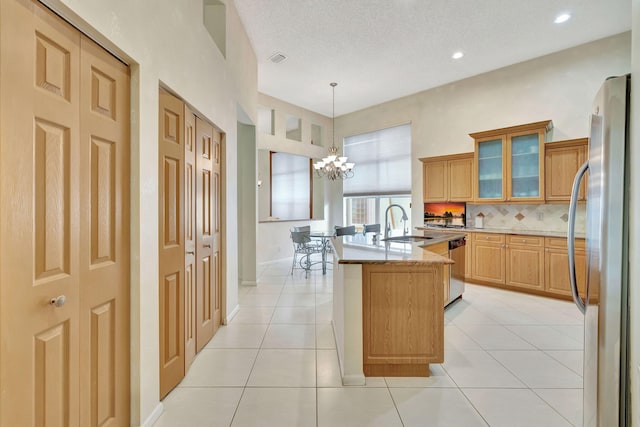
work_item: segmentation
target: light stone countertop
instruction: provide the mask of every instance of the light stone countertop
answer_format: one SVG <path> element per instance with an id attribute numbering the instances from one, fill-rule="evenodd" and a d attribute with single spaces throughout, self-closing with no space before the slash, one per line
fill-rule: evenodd
<path id="1" fill-rule="evenodd" d="M 413 265 L 420 264 L 452 264 L 453 261 L 428 250 L 430 245 L 464 237 L 464 233 L 456 231 L 443 233 L 444 232 L 431 233 L 427 231 L 413 234 L 413 236 L 425 238 L 409 242 L 373 240 L 371 233 L 364 236 L 360 234 L 338 238 L 333 238 L 331 242 L 339 264 L 375 264 L 388 263 Z"/>

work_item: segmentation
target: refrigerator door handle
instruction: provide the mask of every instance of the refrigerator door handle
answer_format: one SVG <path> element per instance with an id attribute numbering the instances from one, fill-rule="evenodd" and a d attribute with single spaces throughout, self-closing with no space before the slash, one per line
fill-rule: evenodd
<path id="1" fill-rule="evenodd" d="M 586 302 L 582 300 L 578 292 L 577 286 L 575 264 L 575 220 L 578 195 L 580 184 L 589 166 L 588 160 L 580 168 L 576 174 L 573 184 L 570 202 L 569 211 L 567 241 L 569 272 L 570 282 L 573 299 L 580 311 L 584 314 L 586 309 Z"/>

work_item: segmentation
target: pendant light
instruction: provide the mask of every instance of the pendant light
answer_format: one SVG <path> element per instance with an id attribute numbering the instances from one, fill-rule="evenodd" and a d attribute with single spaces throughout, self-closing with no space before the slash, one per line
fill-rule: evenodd
<path id="1" fill-rule="evenodd" d="M 332 181 L 339 179 L 343 180 L 354 176 L 353 169 L 356 163 L 347 162 L 348 158 L 345 156 L 339 156 L 337 147 L 335 145 L 335 88 L 338 84 L 334 82 L 330 83 L 333 93 L 332 127 L 333 132 L 332 145 L 328 151 L 328 156 L 318 161 L 313 165 L 319 177 L 326 177 Z"/>

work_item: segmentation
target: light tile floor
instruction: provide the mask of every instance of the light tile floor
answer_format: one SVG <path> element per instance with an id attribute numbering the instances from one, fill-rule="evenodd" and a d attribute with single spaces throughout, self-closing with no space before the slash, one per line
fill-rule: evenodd
<path id="1" fill-rule="evenodd" d="M 582 316 L 572 303 L 468 284 L 463 299 L 445 310 L 445 363 L 431 366 L 431 376 L 427 378 L 368 378 L 364 387 L 342 387 L 331 322 L 332 289 L 331 272 L 326 277 L 315 271 L 307 280 L 302 272 L 289 273 L 290 260 L 260 265 L 258 286 L 239 288 L 240 310 L 228 326 L 223 326 L 197 357 L 183 381 L 164 401 L 164 412 L 155 427 L 266 426 L 352 427 L 357 426 L 460 426 L 527 427 L 580 426 L 582 422 Z"/>

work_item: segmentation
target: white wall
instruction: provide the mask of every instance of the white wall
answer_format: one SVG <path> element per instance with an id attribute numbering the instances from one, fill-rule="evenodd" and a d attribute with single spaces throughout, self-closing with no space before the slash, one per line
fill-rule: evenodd
<path id="1" fill-rule="evenodd" d="M 640 258 L 640 225 L 637 212 L 640 212 L 640 153 L 640 17 L 640 0 L 633 0 L 632 7 L 632 78 L 631 101 L 631 127 L 630 166 L 630 208 L 629 256 L 630 310 L 630 348 L 632 419 L 632 426 L 640 426 L 640 285 L 640 266 L 638 262 Z"/>
<path id="2" fill-rule="evenodd" d="M 336 118 L 336 141 L 342 141 L 344 137 L 407 122 L 412 124 L 412 224 L 422 224 L 422 168 L 418 158 L 474 151 L 474 145 L 469 133 L 551 119 L 554 123 L 552 140 L 556 141 L 587 136 L 589 111 L 595 93 L 607 76 L 624 74 L 630 72 L 630 33 L 625 33 L 449 84 Z M 342 216 L 341 198 L 339 194 L 333 204 L 333 216 Z"/>
<path id="3" fill-rule="evenodd" d="M 237 176 L 238 190 L 238 274 L 239 284 L 256 285 L 256 243 L 257 221 L 257 201 L 256 156 L 256 141 L 255 136 L 256 130 L 255 126 L 238 122 L 238 172 Z"/>
<path id="4" fill-rule="evenodd" d="M 262 107 L 274 110 L 275 118 L 275 125 L 274 134 L 270 135 L 258 132 L 256 136 L 258 149 L 277 151 L 300 155 L 315 159 L 320 159 L 327 156 L 327 148 L 331 146 L 332 124 L 331 118 L 307 110 L 263 94 L 259 94 L 258 102 Z M 333 196 L 330 193 L 332 187 L 328 182 L 324 182 L 324 220 L 289 221 L 260 222 L 258 226 L 257 239 L 257 262 L 262 263 L 293 256 L 293 250 L 289 232 L 291 227 L 311 224 L 313 229 L 324 229 L 329 224 L 338 224 L 342 222 L 327 222 L 327 216 L 329 212 L 329 202 Z M 302 119 L 302 142 L 294 141 L 286 139 L 285 116 L 287 112 Z M 258 209 L 267 213 L 259 215 L 260 219 L 268 215 L 268 176 L 259 176 L 264 183 L 258 193 L 259 204 Z M 323 126 L 323 136 L 324 142 L 320 145 L 311 145 L 311 124 Z M 327 103 L 330 99 L 330 88 L 327 84 Z M 314 212 L 318 201 L 314 196 Z M 318 192 L 314 185 L 314 195 Z"/>
<path id="5" fill-rule="evenodd" d="M 237 105 L 255 120 L 257 104 L 257 61 L 232 1 L 226 1 L 227 36 L 226 60 L 221 54 L 203 25 L 203 2 L 196 0 L 46 0 L 50 6 L 92 37 L 130 62 L 132 71 L 131 236 L 131 423 L 135 426 L 151 422 L 150 417 L 160 414 L 159 398 L 158 275 L 158 88 L 163 83 L 226 133 L 226 199 L 225 214 L 227 219 L 226 250 L 229 255 L 226 259 L 226 306 L 229 313 L 237 306 L 237 193 L 236 188 L 237 166 Z"/>

